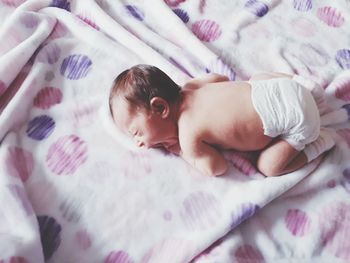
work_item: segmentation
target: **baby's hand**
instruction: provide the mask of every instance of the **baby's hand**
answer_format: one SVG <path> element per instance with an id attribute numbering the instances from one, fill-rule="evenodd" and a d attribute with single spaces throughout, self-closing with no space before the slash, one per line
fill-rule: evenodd
<path id="1" fill-rule="evenodd" d="M 165 149 L 169 150 L 167 151 L 169 152 L 179 156 L 183 155 L 182 154 L 182 152 L 179 144 L 177 144 L 179 143 L 175 144 Z"/>

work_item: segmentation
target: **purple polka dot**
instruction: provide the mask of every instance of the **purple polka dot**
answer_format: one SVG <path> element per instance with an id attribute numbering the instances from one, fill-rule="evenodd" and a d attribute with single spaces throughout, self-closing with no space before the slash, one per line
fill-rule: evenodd
<path id="1" fill-rule="evenodd" d="M 255 204 L 251 203 L 248 202 L 248 203 L 241 204 L 232 214 L 232 218 L 231 229 L 235 228 L 237 226 L 243 222 L 245 220 L 255 214 L 255 213 L 259 208 L 259 206 Z"/>
<path id="2" fill-rule="evenodd" d="M 188 71 L 187 70 L 184 66 L 180 64 L 177 60 L 172 57 L 169 58 L 169 59 L 171 63 L 177 67 L 186 74 L 190 77 L 193 78 L 193 75 Z"/>
<path id="3" fill-rule="evenodd" d="M 350 129 L 346 129 L 345 127 L 345 129 L 341 129 L 337 130 L 337 133 L 344 139 L 347 144 L 347 145 L 350 149 Z"/>
<path id="4" fill-rule="evenodd" d="M 243 245 L 239 247 L 233 253 L 233 255 L 237 261 L 235 262 L 240 263 L 249 263 L 247 262 L 256 263 L 264 263 L 265 261 L 263 256 L 261 252 L 256 248 L 250 245 Z"/>
<path id="5" fill-rule="evenodd" d="M 21 23 L 26 27 L 29 28 L 33 28 L 37 26 L 38 24 L 38 18 L 34 15 L 29 13 L 25 13 L 20 19 Z"/>
<path id="6" fill-rule="evenodd" d="M 317 16 L 318 18 L 329 26 L 334 27 L 339 27 L 343 25 L 345 20 L 340 11 L 332 7 L 327 6 L 325 7 L 319 8 L 317 11 Z"/>
<path id="7" fill-rule="evenodd" d="M 42 89 L 38 92 L 38 93 L 34 99 L 33 104 L 36 107 L 42 109 L 48 109 L 55 105 L 60 103 L 62 100 L 62 93 L 60 89 L 52 87 L 46 87 Z"/>
<path id="8" fill-rule="evenodd" d="M 51 4 L 48 6 L 64 9 L 70 12 L 70 5 L 69 1 L 65 0 L 53 0 Z"/>
<path id="9" fill-rule="evenodd" d="M 12 176 L 20 178 L 24 182 L 26 182 L 31 174 L 32 174 L 34 167 L 34 160 L 32 155 L 30 152 L 19 147 L 9 147 L 7 156 L 6 161 L 7 172 Z"/>
<path id="10" fill-rule="evenodd" d="M 133 5 L 126 5 L 125 7 L 129 13 L 131 15 L 138 20 L 143 21 L 145 16 L 143 12 L 137 7 Z"/>
<path id="11" fill-rule="evenodd" d="M 79 202 L 70 201 L 66 200 L 59 205 L 59 209 L 62 215 L 62 219 L 63 218 L 68 222 L 76 223 L 79 222 L 81 216 L 80 212 L 80 208 L 82 204 Z"/>
<path id="12" fill-rule="evenodd" d="M 40 232 L 41 242 L 43 250 L 45 261 L 49 260 L 60 245 L 61 241 L 61 233 L 62 229 L 61 227 L 53 217 L 47 216 L 38 216 L 37 218 L 38 220 Z"/>
<path id="13" fill-rule="evenodd" d="M 0 96 L 6 91 L 7 87 L 5 83 L 1 80 L 0 81 Z"/>
<path id="14" fill-rule="evenodd" d="M 296 10 L 301 11 L 307 11 L 311 9 L 312 7 L 312 1 L 310 0 L 293 0 L 293 6 Z"/>
<path id="15" fill-rule="evenodd" d="M 215 22 L 211 20 L 202 20 L 195 22 L 192 26 L 192 31 L 201 41 L 210 42 L 217 40 L 221 35 L 222 32 L 219 25 Z"/>
<path id="16" fill-rule="evenodd" d="M 50 147 L 47 154 L 46 161 L 48 166 L 52 172 L 58 175 L 69 175 L 74 173 L 87 159 L 87 145 L 85 141 L 74 135 L 70 135 L 59 138 L 55 143 L 53 143 Z"/>
<path id="17" fill-rule="evenodd" d="M 350 168 L 348 168 L 343 171 L 343 176 L 347 183 L 350 183 Z"/>
<path id="18" fill-rule="evenodd" d="M 346 110 L 348 117 L 349 120 L 350 118 L 350 104 L 347 104 L 341 107 Z"/>
<path id="19" fill-rule="evenodd" d="M 181 3 L 187 1 L 185 0 L 164 0 L 167 5 L 171 7 L 175 7 L 181 4 Z"/>
<path id="20" fill-rule="evenodd" d="M 209 73 L 215 73 L 227 76 L 230 80 L 235 80 L 236 75 L 232 68 L 225 63 L 219 58 L 214 59 L 216 60 L 212 60 L 206 69 L 206 72 Z"/>
<path id="21" fill-rule="evenodd" d="M 61 74 L 69 79 L 76 80 L 87 76 L 91 68 L 92 62 L 87 56 L 83 55 L 72 55 L 70 56 L 65 58 L 62 63 L 61 66 L 60 70 Z"/>
<path id="22" fill-rule="evenodd" d="M 115 251 L 117 252 L 112 252 L 105 258 L 104 263 L 132 263 L 134 262 L 125 251 Z"/>
<path id="23" fill-rule="evenodd" d="M 292 235 L 297 236 L 303 236 L 309 231 L 311 223 L 311 221 L 305 212 L 302 211 L 298 209 L 289 209 L 285 217 L 285 223 L 288 230 L 289 230 Z"/>
<path id="24" fill-rule="evenodd" d="M 53 119 L 50 117 L 46 115 L 43 115 L 36 117 L 29 122 L 26 132 L 29 137 L 35 140 L 42 140 L 50 136 L 53 131 L 55 127 L 55 123 Z"/>
<path id="25" fill-rule="evenodd" d="M 338 52 L 336 54 L 336 60 L 339 65 L 342 69 L 350 69 L 350 50 L 346 49 L 340 49 L 342 50 L 338 50 Z"/>
<path id="26" fill-rule="evenodd" d="M 172 220 L 172 213 L 169 211 L 165 211 L 163 215 L 164 220 L 168 221 Z"/>
<path id="27" fill-rule="evenodd" d="M 174 9 L 173 12 L 185 23 L 187 23 L 189 21 L 189 17 L 186 11 L 182 9 Z"/>
<path id="28" fill-rule="evenodd" d="M 78 231 L 75 236 L 75 240 L 80 249 L 85 250 L 89 249 L 90 248 L 92 243 L 90 235 L 85 231 L 87 230 L 80 230 L 82 231 Z"/>
<path id="29" fill-rule="evenodd" d="M 316 66 L 323 66 L 327 64 L 329 62 L 330 58 L 326 51 L 319 46 L 308 44 L 302 44 L 300 47 L 299 51 L 300 57 L 305 64 L 305 65 Z"/>
<path id="30" fill-rule="evenodd" d="M 48 44 L 43 47 L 38 53 L 37 56 L 38 61 L 45 63 L 53 64 L 57 62 L 59 59 L 61 54 L 61 50 L 59 46 L 57 44 L 53 43 L 52 44 Z"/>
<path id="31" fill-rule="evenodd" d="M 221 205 L 219 201 L 212 194 L 205 192 L 197 192 L 190 194 L 184 201 L 180 213 L 181 218 L 187 227 L 191 230 L 204 230 L 213 227 L 218 221 L 220 217 L 221 213 Z"/>
<path id="32" fill-rule="evenodd" d="M 55 76 L 53 72 L 51 71 L 47 71 L 49 72 L 46 72 L 45 76 L 45 80 L 48 81 L 52 81 L 53 80 Z"/>
<path id="33" fill-rule="evenodd" d="M 17 199 L 23 208 L 26 213 L 27 216 L 29 216 L 33 214 L 34 213 L 31 205 L 30 201 L 29 201 L 25 191 L 23 188 L 16 185 L 9 185 L 8 187 L 13 196 Z"/>
<path id="34" fill-rule="evenodd" d="M 246 8 L 252 13 L 259 17 L 263 17 L 269 10 L 268 6 L 265 4 L 259 1 L 255 0 L 248 0 L 245 5 Z"/>

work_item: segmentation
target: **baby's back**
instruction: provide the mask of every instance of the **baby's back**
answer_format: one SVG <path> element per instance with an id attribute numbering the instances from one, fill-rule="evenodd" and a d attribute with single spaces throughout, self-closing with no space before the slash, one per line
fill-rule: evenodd
<path id="1" fill-rule="evenodd" d="M 197 89 L 192 89 L 185 93 L 185 104 L 190 106 L 185 108 L 183 113 L 184 117 L 182 123 L 179 123 L 179 129 L 191 129 L 192 134 L 199 134 L 201 140 L 211 145 L 224 149 L 235 149 L 245 151 L 250 151 L 259 150 L 265 147 L 272 139 L 264 135 L 261 119 L 255 110 L 251 98 L 251 88 L 249 82 L 233 82 L 229 81 L 227 82 L 208 83 Z"/>

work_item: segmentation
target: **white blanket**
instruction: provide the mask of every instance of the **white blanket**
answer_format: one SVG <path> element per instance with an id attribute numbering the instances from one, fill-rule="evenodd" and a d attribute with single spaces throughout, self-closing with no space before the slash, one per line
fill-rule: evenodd
<path id="1" fill-rule="evenodd" d="M 0 262 L 55 262 L 59 263 L 92 262 L 118 263 L 235 262 L 350 262 L 350 204 L 349 200 L 350 186 L 350 121 L 332 126 L 337 144 L 323 159 L 319 158 L 298 171 L 277 178 L 264 178 L 247 159 L 233 152 L 226 155 L 232 162 L 226 176 L 211 178 L 200 174 L 179 158 L 154 150 L 137 150 L 112 124 L 108 111 L 107 98 L 112 81 L 124 69 L 138 63 L 152 64 L 162 69 L 181 85 L 190 78 L 210 72 L 216 72 L 240 80 L 262 71 L 275 71 L 299 74 L 319 82 L 325 89 L 330 107 L 337 112 L 332 122 L 348 120 L 350 95 L 350 4 L 348 0 L 327 1 L 296 0 L 292 1 L 264 0 L 233 1 L 229 0 L 150 0 L 146 1 L 98 0 L 0 0 L 0 110 Z"/>

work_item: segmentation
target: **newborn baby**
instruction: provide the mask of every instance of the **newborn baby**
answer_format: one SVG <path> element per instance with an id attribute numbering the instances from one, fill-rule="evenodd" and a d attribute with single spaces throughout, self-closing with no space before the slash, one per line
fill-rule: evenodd
<path id="1" fill-rule="evenodd" d="M 229 166 L 221 151 L 230 149 L 247 152 L 252 151 L 260 151 L 256 165 L 258 170 L 266 176 L 275 176 L 291 172 L 300 168 L 334 146 L 334 142 L 329 132 L 320 128 L 320 106 L 314 94 L 322 97 L 322 89 L 313 83 L 298 76 L 292 76 L 280 73 L 262 74 L 253 77 L 248 81 L 231 81 L 225 76 L 214 74 L 209 74 L 201 78 L 196 78 L 189 81 L 181 88 L 162 71 L 154 66 L 146 65 L 136 65 L 120 74 L 115 80 L 110 94 L 109 103 L 114 122 L 121 130 L 133 137 L 138 146 L 150 148 L 163 148 L 178 155 L 203 173 L 216 176 L 225 173 Z"/>

